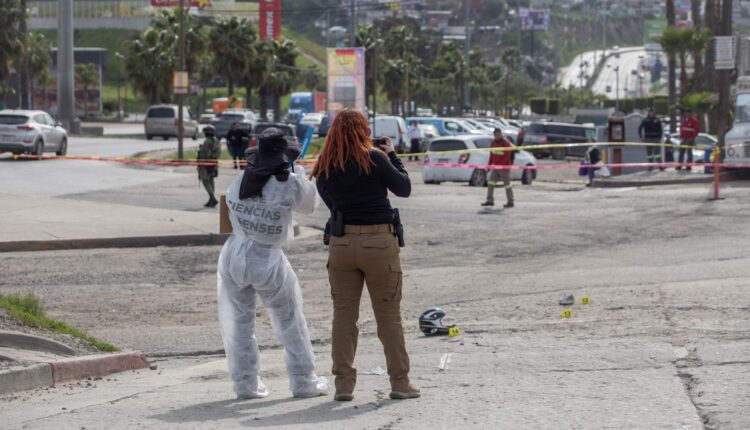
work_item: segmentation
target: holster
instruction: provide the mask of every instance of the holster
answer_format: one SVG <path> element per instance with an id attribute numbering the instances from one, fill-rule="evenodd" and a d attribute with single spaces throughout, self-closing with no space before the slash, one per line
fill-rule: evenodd
<path id="1" fill-rule="evenodd" d="M 400 217 L 400 213 L 398 209 L 393 209 L 393 213 L 394 215 L 393 220 L 394 232 L 394 236 L 397 238 L 399 247 L 403 248 L 405 246 L 404 235 L 404 229 Z"/>
<path id="2" fill-rule="evenodd" d="M 325 245 L 329 245 L 331 236 L 339 237 L 344 236 L 345 232 L 344 226 L 343 213 L 340 211 L 333 210 L 331 215 L 326 224 L 324 231 L 324 236 L 323 241 Z"/>

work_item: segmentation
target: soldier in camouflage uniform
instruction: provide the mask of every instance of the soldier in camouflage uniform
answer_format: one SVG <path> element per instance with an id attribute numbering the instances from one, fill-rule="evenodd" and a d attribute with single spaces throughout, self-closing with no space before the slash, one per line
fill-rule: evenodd
<path id="1" fill-rule="evenodd" d="M 214 194 L 215 190 L 214 182 L 214 178 L 218 176 L 218 160 L 221 154 L 221 147 L 219 141 L 215 136 L 215 128 L 212 126 L 208 126 L 203 129 L 203 133 L 207 137 L 198 149 L 197 158 L 198 162 L 203 163 L 211 162 L 213 165 L 201 165 L 197 166 L 198 175 L 201 182 L 209 195 L 209 201 L 203 206 L 213 208 L 219 203 Z"/>

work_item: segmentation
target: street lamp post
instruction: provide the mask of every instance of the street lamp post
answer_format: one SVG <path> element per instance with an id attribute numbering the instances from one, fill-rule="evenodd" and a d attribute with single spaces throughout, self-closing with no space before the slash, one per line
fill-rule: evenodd
<path id="1" fill-rule="evenodd" d="M 117 115 L 118 121 L 122 121 L 122 111 L 123 113 L 122 104 L 121 92 L 122 80 L 122 65 L 123 55 L 119 52 L 115 52 L 115 56 L 118 60 L 118 74 L 117 97 Z"/>
<path id="2" fill-rule="evenodd" d="M 613 67 L 609 64 L 607 64 L 607 67 L 613 69 L 614 73 L 615 71 L 616 79 L 615 92 L 616 104 L 615 106 L 616 112 L 619 112 L 619 65 L 614 67 Z"/>

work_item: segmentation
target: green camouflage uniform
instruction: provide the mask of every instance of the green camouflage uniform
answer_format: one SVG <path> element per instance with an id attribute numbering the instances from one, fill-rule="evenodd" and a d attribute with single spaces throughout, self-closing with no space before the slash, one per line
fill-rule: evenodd
<path id="1" fill-rule="evenodd" d="M 214 136 L 208 136 L 200 146 L 197 155 L 197 161 L 202 163 L 207 162 L 213 162 L 215 165 L 201 165 L 197 166 L 198 175 L 201 182 L 211 198 L 215 198 L 214 195 L 215 190 L 214 179 L 218 174 L 218 160 L 221 154 L 221 147 L 218 139 Z"/>

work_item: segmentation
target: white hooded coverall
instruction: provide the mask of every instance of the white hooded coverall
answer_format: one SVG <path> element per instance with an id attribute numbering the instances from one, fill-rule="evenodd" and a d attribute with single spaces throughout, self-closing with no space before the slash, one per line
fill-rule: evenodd
<path id="1" fill-rule="evenodd" d="M 303 168 L 296 166 L 286 182 L 280 182 L 273 175 L 265 185 L 260 198 L 239 199 L 242 174 L 229 187 L 226 198 L 233 232 L 224 245 L 219 258 L 217 271 L 219 323 L 234 389 L 238 398 L 261 398 L 269 394 L 259 377 L 259 351 L 255 335 L 256 293 L 269 313 L 275 335 L 284 348 L 284 355 L 290 380 L 290 389 L 295 397 L 308 397 L 326 394 L 329 388 L 326 378 L 316 376 L 313 350 L 302 308 L 303 302 L 299 282 L 280 245 L 293 240 L 292 210 L 302 213 L 312 213 L 317 201 L 315 186 L 306 179 Z"/>

